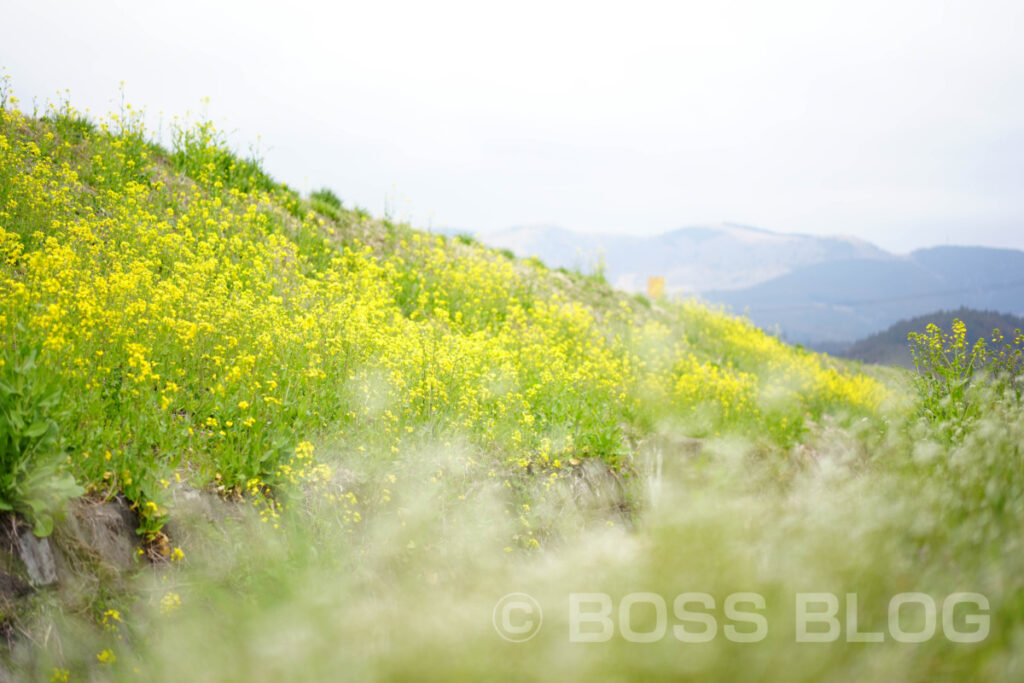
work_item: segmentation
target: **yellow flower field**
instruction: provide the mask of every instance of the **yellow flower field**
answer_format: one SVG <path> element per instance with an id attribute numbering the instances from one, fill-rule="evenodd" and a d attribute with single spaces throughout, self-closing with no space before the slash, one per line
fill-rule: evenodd
<path id="1" fill-rule="evenodd" d="M 0 124 L 0 329 L 7 358 L 24 347 L 39 350 L 38 375 L 60 378 L 62 409 L 53 413 L 69 473 L 96 493 L 122 491 L 149 520 L 147 533 L 158 532 L 161 520 L 145 503 L 161 500 L 162 482 L 177 472 L 199 487 L 214 482 L 222 492 L 261 491 L 314 476 L 311 461 L 293 457 L 298 441 L 348 433 L 386 454 L 401 450 L 408 433 L 466 434 L 494 460 L 483 467 L 556 469 L 570 457 L 595 457 L 629 468 L 630 440 L 668 419 L 683 421 L 697 437 L 739 427 L 753 437 L 784 444 L 799 435 L 804 420 L 830 410 L 869 413 L 877 408 L 883 391 L 875 381 L 834 368 L 815 355 L 790 348 L 743 321 L 694 303 L 651 305 L 616 293 L 610 309 L 584 304 L 538 263 L 509 260 L 499 253 L 345 212 L 333 218 L 266 178 L 255 164 L 231 156 L 209 124 L 178 128 L 170 154 L 149 143 L 139 117 L 130 111 L 96 126 L 67 106 L 35 120 L 7 107 Z M 366 225 L 382 236 L 371 245 L 351 236 Z M 1 495 L 17 496 L 17 482 Z"/>

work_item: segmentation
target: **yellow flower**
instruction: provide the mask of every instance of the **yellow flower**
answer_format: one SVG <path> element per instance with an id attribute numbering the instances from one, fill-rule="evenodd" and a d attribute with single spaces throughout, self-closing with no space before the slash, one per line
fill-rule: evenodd
<path id="1" fill-rule="evenodd" d="M 166 614 L 175 611 L 181 607 L 182 602 L 179 594 L 170 590 L 161 598 L 160 605 L 160 609 L 161 613 Z"/>

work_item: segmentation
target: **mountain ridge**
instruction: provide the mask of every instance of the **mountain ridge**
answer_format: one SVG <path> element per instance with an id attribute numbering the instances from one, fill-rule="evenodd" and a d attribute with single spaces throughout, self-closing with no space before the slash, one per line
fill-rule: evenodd
<path id="1" fill-rule="evenodd" d="M 889 260 L 848 259 L 798 268 L 782 276 L 741 290 L 708 292 L 703 295 L 707 300 L 723 304 L 747 315 L 760 327 L 779 330 L 788 340 L 813 345 L 852 341 L 881 330 L 898 321 L 936 311 L 964 307 L 1017 315 L 1024 313 L 1024 274 L 1024 252 L 983 247 L 949 247 L 943 246 L 916 250 L 905 256 Z"/>
<path id="2" fill-rule="evenodd" d="M 871 243 L 849 236 L 820 237 L 798 233 L 781 233 L 737 223 L 724 222 L 685 226 L 660 234 L 639 236 L 578 232 L 551 225 L 514 226 L 501 231 L 474 235 L 478 240 L 492 247 L 509 249 L 518 256 L 536 256 L 551 267 L 591 269 L 603 258 L 606 277 L 613 286 L 629 291 L 644 291 L 649 276 L 664 276 L 668 294 L 692 294 L 715 290 L 742 289 L 786 273 L 798 266 L 852 256 L 886 259 L 893 256 Z"/>
<path id="3" fill-rule="evenodd" d="M 1024 313 L 1024 257 L 1024 251 L 989 247 L 944 245 L 920 248 L 905 254 L 891 253 L 866 240 L 851 236 L 821 236 L 773 231 L 730 221 L 681 227 L 664 233 L 639 236 L 578 232 L 551 225 L 517 226 L 475 237 L 491 247 L 507 249 L 519 256 L 536 256 L 549 266 L 587 271 L 601 270 L 613 287 L 634 292 L 645 291 L 648 276 L 664 277 L 667 295 L 695 295 L 747 315 L 762 328 L 778 331 L 787 340 L 810 345 L 847 344 L 901 320 L 932 311 L 968 307 L 1014 314 Z"/>

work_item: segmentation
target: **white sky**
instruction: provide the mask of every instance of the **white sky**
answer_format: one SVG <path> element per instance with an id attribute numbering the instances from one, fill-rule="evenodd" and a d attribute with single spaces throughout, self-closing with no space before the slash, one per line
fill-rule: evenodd
<path id="1" fill-rule="evenodd" d="M 96 113 L 119 107 L 118 83 L 125 80 L 129 102 L 164 116 L 202 111 L 201 98 L 210 97 L 209 114 L 244 152 L 259 134 L 268 169 L 276 177 L 303 191 L 329 185 L 347 202 L 428 225 L 487 231 L 518 224 L 552 223 L 571 229 L 642 234 L 725 220 L 783 231 L 854 234 L 897 252 L 934 244 L 979 244 L 1024 248 L 1024 2 L 993 0 L 945 2 L 934 0 L 622 2 L 305 2 L 71 2 L 0 0 L 0 60 L 25 108 L 70 88 L 72 104 Z"/>

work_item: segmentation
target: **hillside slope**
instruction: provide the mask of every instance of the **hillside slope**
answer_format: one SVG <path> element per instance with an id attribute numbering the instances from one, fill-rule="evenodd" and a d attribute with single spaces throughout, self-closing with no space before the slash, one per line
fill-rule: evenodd
<path id="1" fill-rule="evenodd" d="M 121 118 L 96 126 L 69 109 L 40 120 L 4 110 L 0 154 L 0 324 L 5 382 L 58 387 L 61 408 L 42 400 L 25 408 L 50 437 L 44 445 L 30 427 L 11 457 L 16 465 L 0 496 L 27 517 L 45 519 L 28 490 L 56 462 L 96 496 L 124 495 L 137 510 L 146 543 L 160 543 L 168 481 L 182 479 L 230 494 L 264 492 L 329 477 L 328 468 L 315 466 L 308 442 L 343 434 L 353 448 L 399 454 L 410 434 L 459 435 L 474 442 L 492 466 L 564 474 L 565 463 L 584 456 L 629 466 L 631 439 L 670 420 L 697 437 L 733 428 L 780 445 L 799 437 L 804 421 L 830 410 L 873 411 L 883 392 L 874 381 L 838 370 L 815 355 L 789 348 L 741 321 L 692 304 L 655 307 L 585 278 L 550 272 L 537 263 L 509 260 L 500 253 L 369 219 L 365 212 L 344 210 L 330 192 L 306 200 L 270 180 L 255 163 L 232 156 L 208 122 L 174 131 L 174 149 L 164 150 L 149 142 L 138 118 Z"/>

